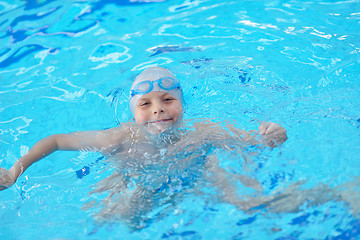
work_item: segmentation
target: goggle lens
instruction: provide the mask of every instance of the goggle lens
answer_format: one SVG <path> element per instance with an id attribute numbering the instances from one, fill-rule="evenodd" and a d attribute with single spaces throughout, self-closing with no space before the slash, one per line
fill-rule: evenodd
<path id="1" fill-rule="evenodd" d="M 172 90 L 176 88 L 180 88 L 180 85 L 178 81 L 170 77 L 164 77 L 154 81 L 143 81 L 137 84 L 131 91 L 131 97 L 133 97 L 135 95 L 144 95 L 152 91 L 153 89 L 154 84 L 157 83 L 159 86 L 161 88 L 168 91 Z"/>
<path id="2" fill-rule="evenodd" d="M 171 90 L 176 88 L 177 83 L 174 79 L 167 77 L 159 79 L 158 83 L 160 87 L 164 89 L 165 90 Z"/>
<path id="3" fill-rule="evenodd" d="M 133 90 L 135 93 L 136 94 L 147 93 L 151 91 L 152 87 L 152 85 L 150 81 L 145 81 L 138 83 Z"/>

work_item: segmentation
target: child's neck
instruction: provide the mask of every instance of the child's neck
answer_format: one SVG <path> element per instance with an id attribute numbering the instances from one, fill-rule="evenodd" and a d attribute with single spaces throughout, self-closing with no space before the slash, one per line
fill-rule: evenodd
<path id="1" fill-rule="evenodd" d="M 181 133 L 180 129 L 176 129 L 172 128 L 170 129 L 158 134 L 151 134 L 147 132 L 145 134 L 145 138 L 154 144 L 156 147 L 161 148 L 167 147 L 167 146 L 175 144 L 177 142 L 181 139 Z"/>

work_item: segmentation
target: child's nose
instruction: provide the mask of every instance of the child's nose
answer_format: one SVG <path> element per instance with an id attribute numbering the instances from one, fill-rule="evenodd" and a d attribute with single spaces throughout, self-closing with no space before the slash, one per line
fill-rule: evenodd
<path id="1" fill-rule="evenodd" d="M 154 104 L 153 113 L 155 114 L 164 113 L 165 110 L 161 104 Z"/>

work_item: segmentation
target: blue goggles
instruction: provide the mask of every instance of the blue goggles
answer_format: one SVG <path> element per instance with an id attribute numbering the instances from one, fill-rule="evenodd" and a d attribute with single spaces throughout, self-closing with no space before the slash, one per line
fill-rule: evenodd
<path id="1" fill-rule="evenodd" d="M 148 81 L 150 80 L 140 82 L 134 86 L 130 93 L 130 98 L 131 98 L 136 95 L 144 95 L 150 92 L 154 89 L 154 84 L 157 83 L 160 88 L 164 90 L 169 91 L 176 89 L 181 89 L 180 84 L 176 79 L 169 77 L 163 77 L 159 79 L 154 81 Z"/>

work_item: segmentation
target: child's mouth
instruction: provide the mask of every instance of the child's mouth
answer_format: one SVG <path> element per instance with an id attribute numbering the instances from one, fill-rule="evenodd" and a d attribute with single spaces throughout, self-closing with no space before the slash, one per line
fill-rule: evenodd
<path id="1" fill-rule="evenodd" d="M 155 120 L 147 122 L 152 124 L 155 123 L 159 123 L 171 121 L 173 119 L 169 118 L 171 119 L 167 119 Z"/>
<path id="2" fill-rule="evenodd" d="M 153 134 L 157 134 L 161 133 L 165 131 L 170 127 L 173 125 L 173 119 L 171 118 L 169 119 L 154 120 L 146 122 L 146 124 L 145 125 L 149 132 Z"/>

